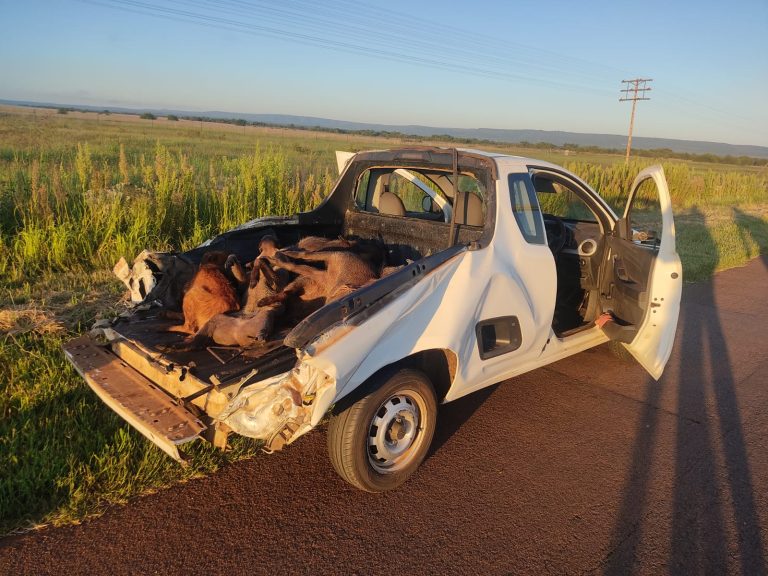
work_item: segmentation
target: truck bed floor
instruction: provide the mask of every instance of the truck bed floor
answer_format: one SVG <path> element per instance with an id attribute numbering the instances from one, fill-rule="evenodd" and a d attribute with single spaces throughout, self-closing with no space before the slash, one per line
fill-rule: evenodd
<path id="1" fill-rule="evenodd" d="M 161 355 L 166 362 L 189 367 L 198 379 L 212 383 L 225 384 L 255 369 L 265 377 L 285 371 L 291 368 L 296 361 L 295 350 L 283 345 L 283 339 L 288 330 L 279 330 L 265 343 L 246 348 L 219 346 L 212 342 L 206 347 L 193 350 L 178 349 L 187 335 L 168 331 L 169 327 L 180 324 L 178 320 L 171 320 L 159 317 L 157 310 L 138 311 L 130 318 L 121 319 L 113 328 L 116 332 L 151 353 Z"/>

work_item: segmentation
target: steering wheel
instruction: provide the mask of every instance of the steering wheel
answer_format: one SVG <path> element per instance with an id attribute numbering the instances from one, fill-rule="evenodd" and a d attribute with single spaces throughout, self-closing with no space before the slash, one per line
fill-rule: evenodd
<path id="1" fill-rule="evenodd" d="M 545 214 L 543 215 L 548 245 L 554 256 L 557 256 L 565 246 L 568 238 L 568 230 L 564 222 L 559 218 L 550 214 Z"/>

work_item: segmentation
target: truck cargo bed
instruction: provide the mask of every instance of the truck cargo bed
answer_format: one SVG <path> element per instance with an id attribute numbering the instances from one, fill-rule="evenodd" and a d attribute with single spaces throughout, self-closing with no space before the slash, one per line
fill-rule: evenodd
<path id="1" fill-rule="evenodd" d="M 177 348 L 185 338 L 184 334 L 168 331 L 169 326 L 179 325 L 179 321 L 162 318 L 156 308 L 145 311 L 138 311 L 129 318 L 122 318 L 112 329 L 126 339 L 139 345 L 140 347 L 166 363 L 188 367 L 197 379 L 210 384 L 225 385 L 240 378 L 247 373 L 257 370 L 261 377 L 267 377 L 290 369 L 296 361 L 295 350 L 283 345 L 283 339 L 288 330 L 284 329 L 274 333 L 268 341 L 247 348 L 219 346 L 214 344 L 196 350 L 183 350 Z"/>

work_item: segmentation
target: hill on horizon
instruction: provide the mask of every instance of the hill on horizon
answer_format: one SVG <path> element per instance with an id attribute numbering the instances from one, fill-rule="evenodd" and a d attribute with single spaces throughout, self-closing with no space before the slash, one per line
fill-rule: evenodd
<path id="1" fill-rule="evenodd" d="M 423 137 L 446 135 L 456 138 L 466 138 L 516 144 L 525 142 L 534 144 L 545 143 L 560 146 L 571 144 L 621 150 L 626 147 L 626 135 L 586 133 L 529 129 L 469 128 L 434 127 L 419 125 L 395 125 L 355 122 L 315 117 L 278 114 L 262 114 L 214 111 L 195 112 L 178 109 L 134 108 L 49 103 L 0 99 L 0 103 L 11 105 L 68 108 L 87 111 L 100 111 L 107 109 L 113 112 L 135 114 L 150 112 L 159 116 L 169 115 L 205 117 L 213 119 L 240 119 L 252 122 L 280 125 L 291 125 L 306 128 L 334 129 L 356 131 L 367 130 L 381 132 L 398 132 L 402 134 Z M 693 140 L 633 136 L 632 147 L 640 149 L 668 149 L 678 152 L 698 154 L 712 154 L 720 156 L 747 156 L 759 158 L 768 158 L 768 147 L 755 145 L 745 145 Z"/>

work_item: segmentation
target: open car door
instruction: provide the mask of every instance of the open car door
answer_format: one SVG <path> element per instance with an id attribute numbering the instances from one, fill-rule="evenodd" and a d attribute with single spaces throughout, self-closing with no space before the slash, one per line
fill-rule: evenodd
<path id="1" fill-rule="evenodd" d="M 676 331 L 681 299 L 682 279 L 681 261 L 676 251 L 675 232 L 670 194 L 662 167 L 656 164 L 640 172 L 632 185 L 624 214 L 618 222 L 612 236 L 608 237 L 608 256 L 604 266 L 608 267 L 603 276 L 603 309 L 611 311 L 616 321 L 606 324 L 604 329 L 611 339 L 620 341 L 641 365 L 656 379 L 660 377 L 670 355 Z"/>

